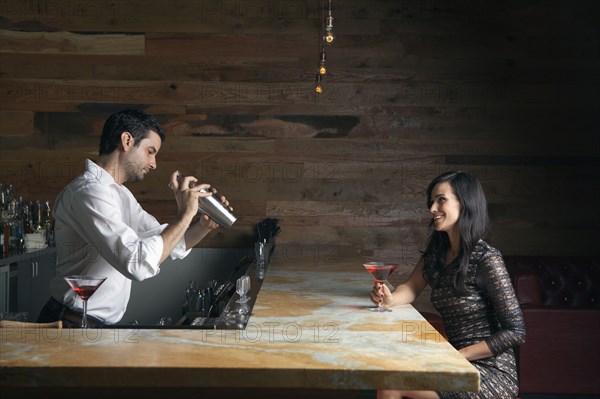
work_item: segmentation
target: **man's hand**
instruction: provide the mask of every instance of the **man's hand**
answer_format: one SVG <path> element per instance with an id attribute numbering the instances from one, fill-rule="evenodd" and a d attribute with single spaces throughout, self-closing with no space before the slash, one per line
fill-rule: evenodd
<path id="1" fill-rule="evenodd" d="M 209 184 L 197 184 L 198 180 L 193 176 L 183 176 L 179 171 L 175 171 L 171 176 L 171 179 L 168 186 L 173 190 L 178 207 L 178 217 L 185 215 L 195 216 L 198 210 L 198 199 L 201 197 L 205 197 L 212 195 Z"/>

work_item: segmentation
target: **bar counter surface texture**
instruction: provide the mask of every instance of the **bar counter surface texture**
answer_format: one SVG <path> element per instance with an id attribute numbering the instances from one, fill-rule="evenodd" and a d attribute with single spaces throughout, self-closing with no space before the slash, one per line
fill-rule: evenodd
<path id="1" fill-rule="evenodd" d="M 371 312 L 366 309 L 372 305 L 368 298 L 374 280 L 363 266 L 360 258 L 351 256 L 323 262 L 311 260 L 286 260 L 277 253 L 264 281 L 245 330 L 151 329 L 67 329 L 59 330 L 24 328 L 1 328 L 0 388 L 37 387 L 234 387 L 362 389 L 392 388 L 455 391 L 477 391 L 479 387 L 479 372 L 465 359 L 410 305 L 394 307 L 392 312 Z"/>

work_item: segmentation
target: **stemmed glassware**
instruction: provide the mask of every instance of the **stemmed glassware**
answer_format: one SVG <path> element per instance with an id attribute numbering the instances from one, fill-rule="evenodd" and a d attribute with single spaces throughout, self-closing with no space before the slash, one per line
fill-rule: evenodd
<path id="1" fill-rule="evenodd" d="M 371 273 L 371 274 L 375 279 L 377 284 L 384 284 L 388 277 L 398 268 L 398 264 L 386 262 L 374 261 L 376 262 L 369 262 L 362 265 Z M 382 312 L 391 311 L 391 309 L 387 309 L 381 301 L 377 307 L 368 309 L 371 311 Z"/>
<path id="2" fill-rule="evenodd" d="M 79 296 L 83 302 L 83 314 L 81 328 L 87 328 L 87 302 L 89 299 L 106 279 L 106 277 L 100 278 L 83 275 L 72 275 L 64 277 L 64 278 L 70 286 Z"/>
<path id="3" fill-rule="evenodd" d="M 240 297 L 236 302 L 239 303 L 244 303 L 248 302 L 249 298 L 246 293 L 250 290 L 250 277 L 246 275 L 241 277 L 236 281 L 236 291 Z"/>

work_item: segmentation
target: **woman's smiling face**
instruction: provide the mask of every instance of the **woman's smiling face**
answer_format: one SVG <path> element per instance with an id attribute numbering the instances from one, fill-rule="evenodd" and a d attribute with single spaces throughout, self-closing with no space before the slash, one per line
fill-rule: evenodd
<path id="1" fill-rule="evenodd" d="M 429 210 L 432 215 L 433 226 L 436 231 L 443 231 L 449 233 L 455 229 L 458 233 L 458 222 L 460 215 L 461 206 L 459 200 L 455 195 L 449 182 L 442 182 L 437 184 L 432 191 L 430 200 L 431 204 Z"/>

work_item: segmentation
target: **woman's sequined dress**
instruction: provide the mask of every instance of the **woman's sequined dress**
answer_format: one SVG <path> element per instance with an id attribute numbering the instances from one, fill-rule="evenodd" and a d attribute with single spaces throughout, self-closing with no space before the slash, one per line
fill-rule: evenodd
<path id="1" fill-rule="evenodd" d="M 518 394 L 518 378 L 513 348 L 523 343 L 525 339 L 525 325 L 522 313 L 502 257 L 501 252 L 481 240 L 471 254 L 466 279 L 467 296 L 457 296 L 453 287 L 454 275 L 458 266 L 456 261 L 446 266 L 439 276 L 436 284 L 432 284 L 431 302 L 443 318 L 449 341 L 457 350 L 484 340 L 495 355 L 488 358 L 472 361 L 472 363 L 480 372 L 480 393 L 438 392 L 441 398 L 483 398 L 490 399 L 515 398 Z M 426 272 L 426 278 L 431 281 L 430 276 Z M 426 266 L 424 270 L 432 270 Z"/>

